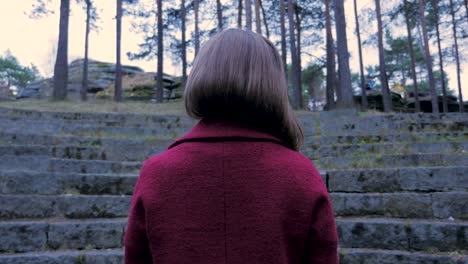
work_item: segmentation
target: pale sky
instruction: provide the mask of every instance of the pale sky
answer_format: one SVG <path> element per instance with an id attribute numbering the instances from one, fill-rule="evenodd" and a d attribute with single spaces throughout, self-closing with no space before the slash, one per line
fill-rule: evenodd
<path id="1" fill-rule="evenodd" d="M 3 54 L 9 48 L 24 66 L 33 63 L 38 66 L 42 74 L 46 75 L 52 72 L 55 57 L 54 53 L 58 36 L 59 6 L 59 0 L 53 0 L 55 13 L 46 18 L 35 20 L 29 18 L 25 13 L 31 11 L 31 5 L 36 0 L 24 0 L 14 1 L 0 0 L 4 2 L 0 9 L 0 54 Z M 99 2 L 98 8 L 102 9 L 100 23 L 101 29 L 99 33 L 94 32 L 90 33 L 90 58 L 108 62 L 115 62 L 115 1 L 108 0 Z M 84 47 L 85 13 L 81 7 L 74 3 L 71 7 L 72 11 L 70 18 L 69 33 L 69 62 L 77 58 L 83 57 Z M 125 54 L 129 51 L 136 52 L 138 49 L 137 45 L 141 42 L 142 37 L 130 32 L 130 18 L 124 17 L 123 24 L 122 49 L 122 63 L 138 66 L 148 71 L 156 71 L 157 61 L 130 61 Z M 351 55 L 350 65 L 353 72 L 358 72 L 357 42 L 354 31 L 353 1 L 347 0 L 345 6 L 347 17 L 348 43 Z M 378 55 L 375 48 L 366 46 L 364 52 L 365 65 L 378 65 Z M 455 66 L 446 64 L 446 69 L 449 75 L 449 87 L 457 93 Z M 165 73 L 179 75 L 182 67 L 172 65 L 172 61 L 166 56 L 164 63 Z M 468 100 L 468 74 L 464 74 L 466 62 L 462 66 L 462 83 L 464 99 Z M 372 0 L 359 0 L 358 8 L 374 8 Z M 323 47 L 317 47 L 317 53 L 321 54 Z M 431 51 L 434 55 L 437 50 L 433 46 Z M 435 64 L 433 69 L 439 69 Z M 189 54 L 189 61 L 193 55 Z M 369 25 L 360 25 L 364 28 Z M 310 50 L 311 54 L 316 51 Z"/>

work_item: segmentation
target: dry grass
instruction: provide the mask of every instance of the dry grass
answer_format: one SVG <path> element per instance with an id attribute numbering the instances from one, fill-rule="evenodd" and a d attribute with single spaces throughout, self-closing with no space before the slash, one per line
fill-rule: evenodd
<path id="1" fill-rule="evenodd" d="M 158 104 L 150 102 L 128 101 L 117 103 L 108 99 L 93 99 L 86 102 L 64 101 L 53 101 L 46 99 L 24 99 L 22 100 L 4 102 L 0 102 L 0 107 L 3 107 L 19 109 L 44 111 L 61 112 L 83 112 L 106 113 L 127 113 L 146 114 L 151 115 L 155 114 L 174 115 L 185 115 L 183 103 L 181 100 L 174 101 Z"/>

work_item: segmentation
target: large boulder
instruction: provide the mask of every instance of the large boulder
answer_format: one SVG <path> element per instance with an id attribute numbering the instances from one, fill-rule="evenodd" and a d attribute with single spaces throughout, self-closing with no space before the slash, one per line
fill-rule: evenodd
<path id="1" fill-rule="evenodd" d="M 155 98 L 157 89 L 156 77 L 156 73 L 138 73 L 133 75 L 124 76 L 122 82 L 122 94 L 124 99 L 137 100 L 148 100 Z M 182 96 L 182 81 L 180 77 L 174 77 L 163 73 L 163 94 L 165 100 L 181 98 Z M 97 93 L 97 98 L 111 98 L 114 93 L 114 83 L 111 83 L 108 88 Z"/>

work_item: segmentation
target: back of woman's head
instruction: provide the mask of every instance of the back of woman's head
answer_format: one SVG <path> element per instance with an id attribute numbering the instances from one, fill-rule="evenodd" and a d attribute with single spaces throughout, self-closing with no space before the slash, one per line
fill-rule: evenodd
<path id="1" fill-rule="evenodd" d="M 217 34 L 205 43 L 196 57 L 190 74 L 187 80 L 184 94 L 186 111 L 190 117 L 229 120 L 236 121 L 257 127 L 282 139 L 290 148 L 298 150 L 302 144 L 303 138 L 302 131 L 291 109 L 288 98 L 288 90 L 281 58 L 275 46 L 267 39 L 251 31 L 238 29 L 228 29 Z"/>

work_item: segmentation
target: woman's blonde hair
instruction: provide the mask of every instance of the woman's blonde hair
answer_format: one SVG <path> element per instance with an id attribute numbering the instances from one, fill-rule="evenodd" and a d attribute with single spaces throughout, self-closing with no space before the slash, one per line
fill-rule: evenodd
<path id="1" fill-rule="evenodd" d="M 279 53 L 273 44 L 267 39 L 249 30 L 235 29 L 228 29 L 217 34 L 207 41 L 201 49 L 196 58 L 186 83 L 184 95 L 185 107 L 188 115 L 194 118 L 208 118 L 225 119 L 237 121 L 254 126 L 283 140 L 286 145 L 292 149 L 299 150 L 303 141 L 303 133 L 289 103 L 288 96 L 288 89 L 283 66 Z"/>

